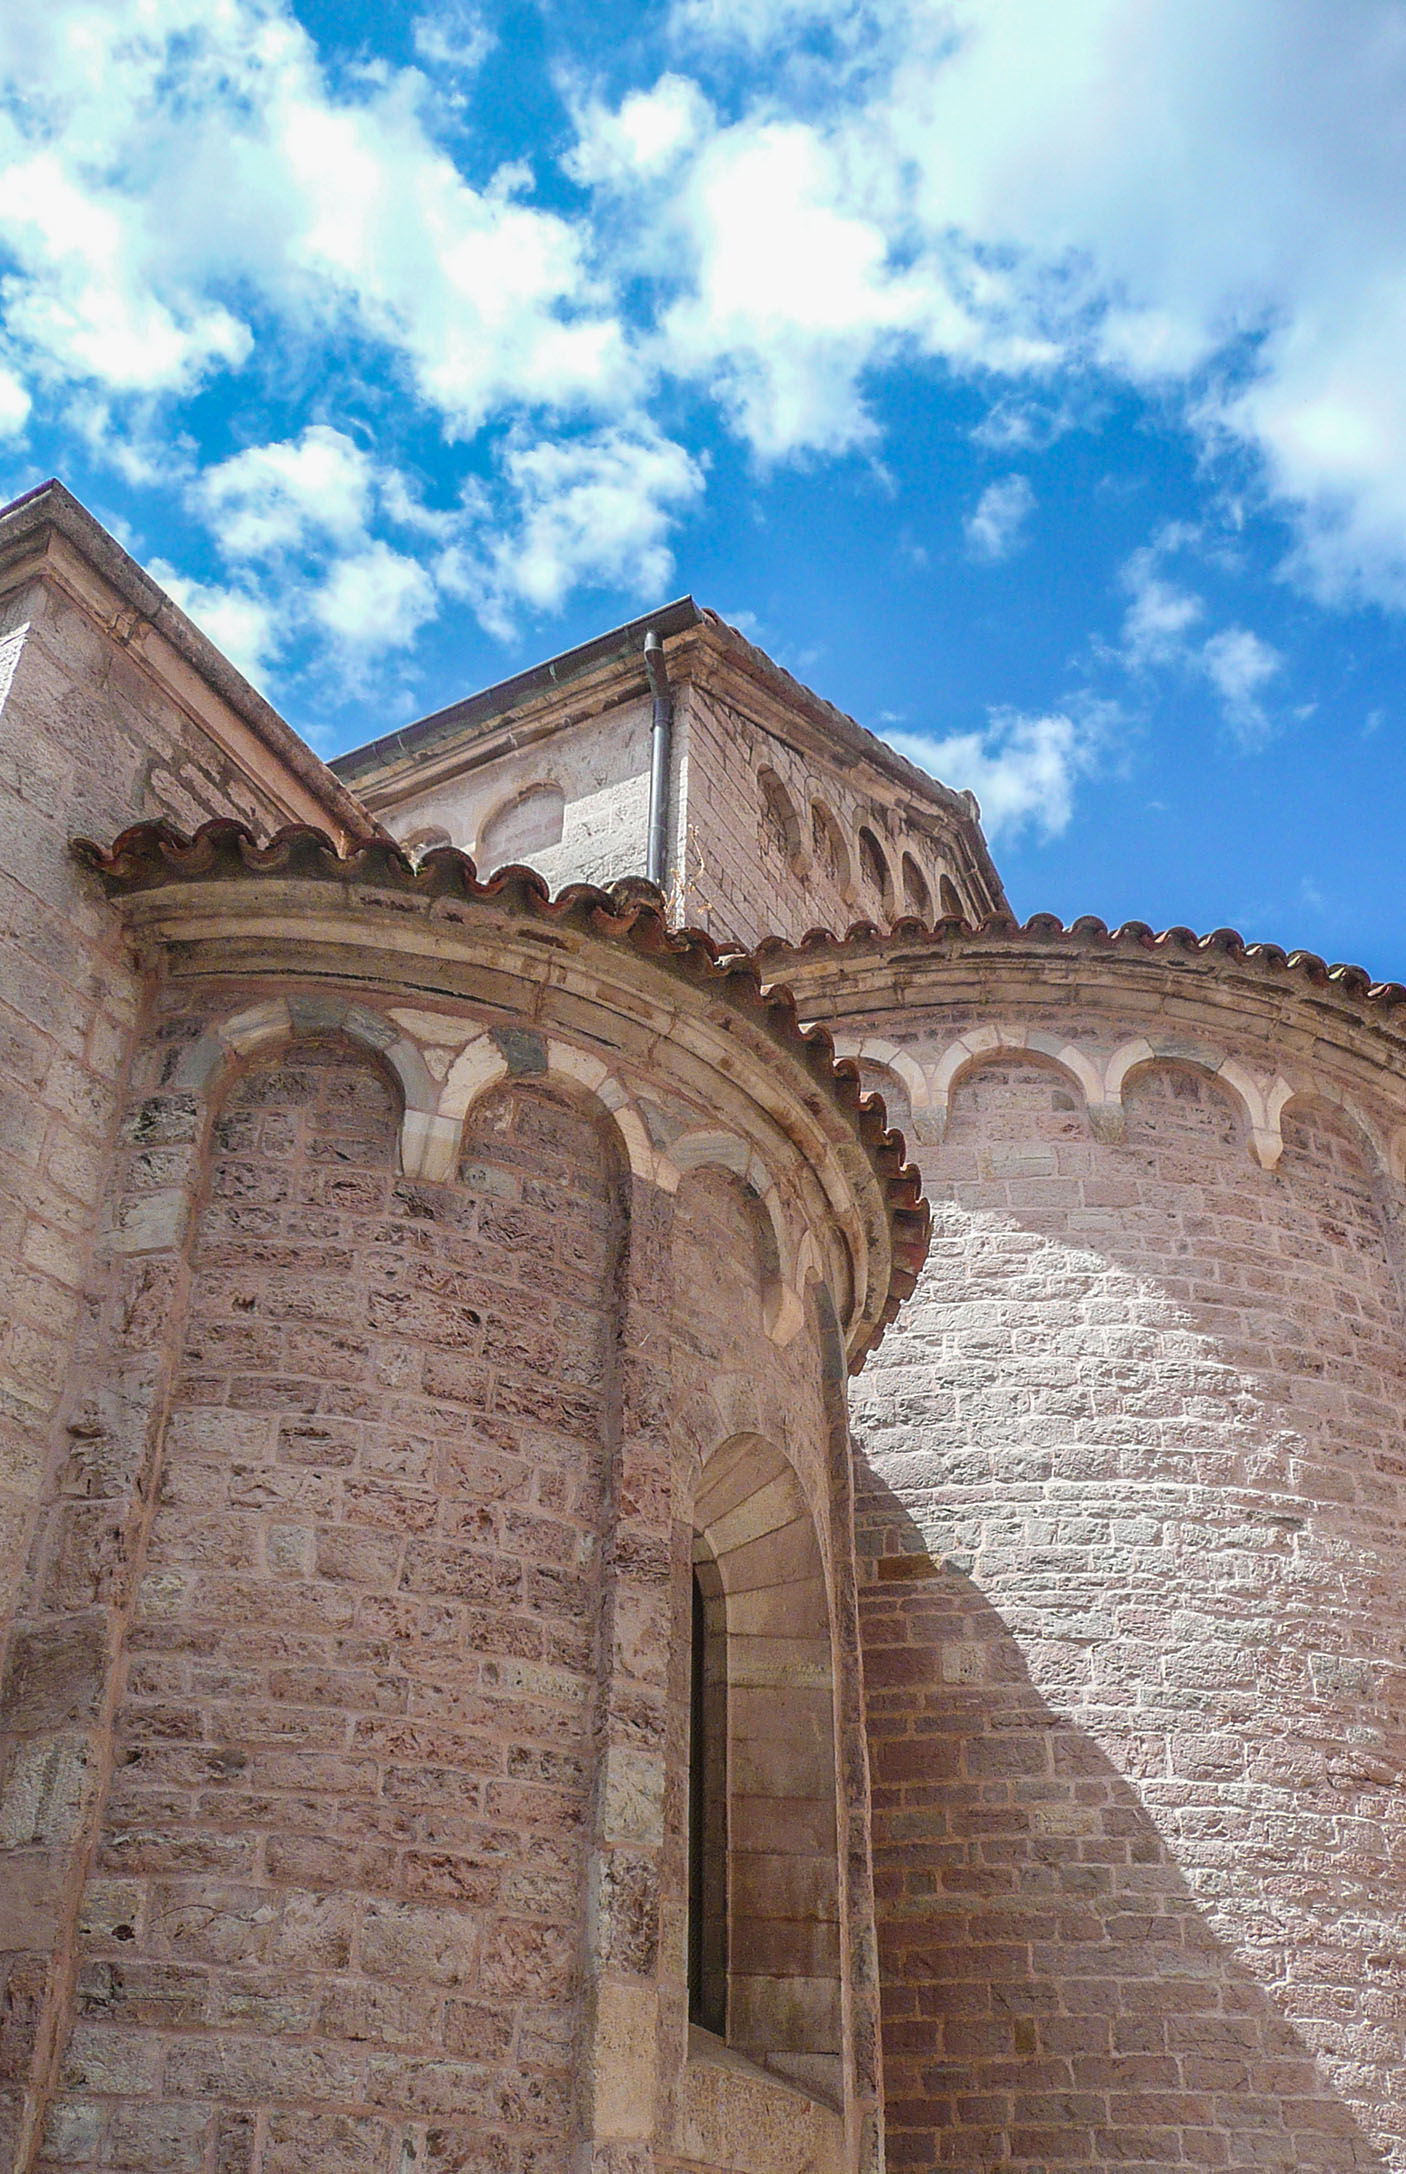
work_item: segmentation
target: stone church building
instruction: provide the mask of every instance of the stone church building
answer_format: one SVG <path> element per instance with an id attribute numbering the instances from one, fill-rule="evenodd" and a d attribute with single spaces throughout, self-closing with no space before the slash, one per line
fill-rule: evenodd
<path id="1" fill-rule="evenodd" d="M 1012 918 L 971 797 L 930 780 L 687 598 L 325 766 L 60 485 L 0 513 L 0 2169 L 30 2174 L 924 2174 L 924 2170 L 1406 2170 L 1406 989 L 1234 936 Z"/>

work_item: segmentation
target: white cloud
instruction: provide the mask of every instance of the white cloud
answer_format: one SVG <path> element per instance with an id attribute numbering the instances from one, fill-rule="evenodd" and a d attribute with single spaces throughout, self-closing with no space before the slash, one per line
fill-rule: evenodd
<path id="1" fill-rule="evenodd" d="M 413 44 L 417 57 L 431 68 L 465 74 L 476 73 L 497 41 L 476 7 L 459 4 L 443 4 L 414 18 L 412 29 Z"/>
<path id="2" fill-rule="evenodd" d="M 739 43 L 756 51 L 775 52 L 786 40 L 819 27 L 842 45 L 850 44 L 871 15 L 861 0 L 675 0 L 670 10 L 670 27 L 677 42 L 684 44 L 694 38 L 726 45 Z"/>
<path id="3" fill-rule="evenodd" d="M 986 730 L 940 738 L 900 731 L 886 735 L 900 752 L 952 788 L 974 790 L 981 805 L 984 827 L 990 838 L 1011 837 L 1030 826 L 1047 838 L 1063 832 L 1072 817 L 1075 784 L 1095 761 L 1099 736 L 1096 724 L 1065 712 L 1031 715 L 1004 709 L 993 709 Z"/>
<path id="4" fill-rule="evenodd" d="M 13 262 L 2 286 L 10 334 L 36 370 L 120 392 L 188 389 L 244 362 L 255 334 L 225 298 L 239 292 L 251 312 L 272 312 L 299 341 L 347 325 L 386 346 L 419 395 L 456 431 L 471 431 L 499 406 L 619 403 L 634 374 L 618 322 L 587 268 L 585 231 L 522 200 L 525 175 L 505 168 L 483 189 L 469 184 L 431 134 L 422 109 L 431 87 L 420 70 L 369 69 L 335 92 L 286 0 L 51 0 L 51 5 L 0 11 L 0 83 L 13 93 L 0 119 L 0 237 Z M 421 18 L 430 43 L 469 16 Z"/>
<path id="5" fill-rule="evenodd" d="M 1201 650 L 1199 664 L 1221 700 L 1225 718 L 1245 746 L 1256 746 L 1268 737 L 1271 727 L 1260 697 L 1267 684 L 1281 672 L 1284 663 L 1280 653 L 1248 629 L 1234 625 L 1212 636 Z"/>
<path id="6" fill-rule="evenodd" d="M 162 559 L 153 559 L 148 566 L 152 576 L 180 608 L 245 676 L 258 684 L 278 654 L 282 641 L 275 612 L 269 602 L 248 590 L 229 588 L 190 579 Z"/>
<path id="7" fill-rule="evenodd" d="M 956 352 L 974 345 L 964 310 L 928 269 L 891 263 L 885 228 L 853 188 L 843 159 L 812 127 L 766 120 L 715 134 L 703 147 L 683 183 L 675 209 L 681 260 L 692 268 L 685 290 L 664 315 L 662 330 L 671 367 L 713 384 L 742 434 L 766 457 L 780 457 L 811 448 L 835 452 L 870 440 L 875 433 L 861 394 L 863 373 L 881 356 L 917 339 Z"/>
<path id="8" fill-rule="evenodd" d="M 669 376 L 712 393 L 747 446 L 767 460 L 862 447 L 877 440 L 872 373 L 896 358 L 976 375 L 994 402 L 986 442 L 1034 446 L 1067 424 L 1069 386 L 1114 380 L 1178 399 L 1207 442 L 1249 451 L 1297 537 L 1288 572 L 1321 599 L 1406 604 L 1406 296 L 1399 209 L 1406 192 L 1406 10 L 1395 0 L 1061 0 L 673 0 L 670 72 L 611 106 L 582 91 L 571 173 L 588 195 L 567 212 L 544 207 L 525 168 L 466 171 L 436 130 L 485 48 L 483 14 L 468 0 L 422 6 L 412 25 L 418 65 L 328 69 L 286 0 L 30 0 L 0 11 L 0 283 L 14 383 L 66 414 L 113 412 L 112 455 L 135 475 L 141 456 L 120 417 L 139 401 L 167 403 L 292 351 L 384 385 L 453 438 L 496 424 L 522 446 L 554 430 L 661 443 L 654 398 Z M 542 593 L 611 559 L 570 540 L 572 479 L 560 534 L 525 562 Z M 1146 644 L 1183 605 L 1172 585 L 1147 600 Z M 0 428 L 18 428 L 23 395 L 0 392 Z"/>
<path id="9" fill-rule="evenodd" d="M 584 186 L 600 183 L 617 188 L 664 178 L 712 124 L 712 110 L 697 85 L 687 78 L 673 73 L 662 76 L 651 90 L 629 94 L 615 111 L 596 100 L 582 107 L 577 117 L 578 140 L 564 162 L 570 175 Z"/>
<path id="10" fill-rule="evenodd" d="M 368 652 L 406 647 L 437 608 L 435 587 L 429 575 L 416 560 L 396 551 L 379 538 L 353 556 L 337 561 L 323 585 L 309 599 L 313 616 L 332 636 Z"/>
<path id="11" fill-rule="evenodd" d="M 31 411 L 31 396 L 26 386 L 14 372 L 0 365 L 0 436 L 15 436 L 23 429 Z"/>
<path id="12" fill-rule="evenodd" d="M 373 464 L 366 452 L 344 433 L 324 425 L 311 425 L 296 439 L 251 447 L 204 471 L 195 495 L 226 556 L 243 559 L 304 546 L 313 535 L 348 541 L 359 538 L 365 529 L 371 502 Z"/>
<path id="13" fill-rule="evenodd" d="M 730 58 L 740 42 L 767 56 L 749 103 L 695 137 L 665 213 L 650 222 L 661 256 L 662 329 L 672 367 L 717 387 L 737 428 L 765 455 L 853 446 L 872 434 L 865 379 L 886 358 L 934 356 L 1014 389 L 997 407 L 1006 443 L 1024 443 L 1022 419 L 1060 366 L 1182 394 L 1203 433 L 1259 455 L 1265 483 L 1298 529 L 1291 575 L 1327 602 L 1370 598 L 1406 609 L 1406 277 L 1401 266 L 1399 206 L 1406 195 L 1406 134 L 1399 125 L 1406 66 L 1406 10 L 1395 0 L 1328 9 L 1311 0 L 960 0 L 674 0 L 675 53 Z M 827 74 L 818 51 L 843 56 Z"/>
<path id="14" fill-rule="evenodd" d="M 1249 629 L 1234 624 L 1201 639 L 1199 630 L 1207 615 L 1203 597 L 1167 578 L 1161 567 L 1165 556 L 1199 545 L 1200 533 L 1181 524 L 1168 524 L 1151 543 L 1132 554 L 1122 571 L 1122 582 L 1131 599 L 1123 620 L 1121 648 L 1109 653 L 1132 672 L 1143 673 L 1155 668 L 1172 669 L 1209 683 L 1219 699 L 1225 720 L 1245 748 L 1261 745 L 1273 729 L 1260 699 L 1265 688 L 1284 668 L 1281 653 Z"/>
<path id="15" fill-rule="evenodd" d="M 974 557 L 992 563 L 1003 561 L 1020 549 L 1025 540 L 1023 530 L 1036 505 L 1035 495 L 1026 476 L 1015 474 L 991 483 L 983 492 L 974 510 L 963 525 L 969 550 Z"/>
<path id="16" fill-rule="evenodd" d="M 510 528 L 490 549 L 486 564 L 457 570 L 462 587 L 479 596 L 481 614 L 490 627 L 506 629 L 517 602 L 539 609 L 554 609 L 577 584 L 611 582 L 652 600 L 666 588 L 674 573 L 668 534 L 704 488 L 702 468 L 681 446 L 649 430 L 615 430 L 579 440 L 547 440 L 512 447 L 504 466 L 516 509 Z"/>
<path id="17" fill-rule="evenodd" d="M 1123 569 L 1122 584 L 1131 596 L 1122 627 L 1122 656 L 1134 670 L 1170 662 L 1184 656 L 1191 629 L 1205 616 L 1203 599 L 1167 579 L 1160 569 L 1160 555 L 1183 539 L 1164 531 L 1160 539 L 1134 553 Z"/>
<path id="18" fill-rule="evenodd" d="M 45 149 L 26 157 L 10 157 L 0 169 L 0 229 L 16 266 L 0 282 L 8 331 L 17 348 L 29 350 L 41 369 L 102 384 L 118 392 L 178 391 L 192 386 L 211 365 L 236 365 L 248 356 L 250 332 L 221 304 L 183 292 L 173 280 L 163 296 L 155 292 L 149 276 L 156 245 L 143 212 L 131 212 L 82 187 L 55 151 Z"/>

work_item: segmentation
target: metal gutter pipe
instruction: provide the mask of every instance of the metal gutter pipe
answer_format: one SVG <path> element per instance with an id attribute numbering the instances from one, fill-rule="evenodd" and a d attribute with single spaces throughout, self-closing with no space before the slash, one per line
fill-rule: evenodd
<path id="1" fill-rule="evenodd" d="M 673 701 L 659 633 L 652 626 L 645 635 L 643 657 L 653 699 L 646 877 L 663 891 L 666 885 Z"/>

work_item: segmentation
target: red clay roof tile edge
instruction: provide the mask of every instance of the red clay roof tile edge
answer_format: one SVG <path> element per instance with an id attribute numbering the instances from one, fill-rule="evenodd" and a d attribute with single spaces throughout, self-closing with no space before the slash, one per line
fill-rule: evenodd
<path id="1" fill-rule="evenodd" d="M 232 819 L 212 819 L 189 836 L 164 821 L 141 822 L 124 830 L 108 848 L 86 838 L 73 839 L 71 851 L 117 898 L 167 884 L 263 875 L 386 885 L 430 899 L 446 895 L 493 903 L 511 912 L 574 926 L 659 962 L 667 971 L 709 984 L 731 1003 L 759 1015 L 769 1035 L 799 1061 L 855 1132 L 874 1173 L 888 1216 L 891 1256 L 889 1289 L 873 1333 L 851 1364 L 856 1371 L 914 1288 L 928 1251 L 931 1221 L 919 1171 L 907 1161 L 903 1134 L 889 1127 L 882 1098 L 861 1089 L 858 1064 L 836 1056 L 832 1037 L 821 1025 L 801 1026 L 793 995 L 783 984 L 768 983 L 750 954 L 720 949 L 703 931 L 669 928 L 662 893 L 641 878 L 627 878 L 607 890 L 588 884 L 569 885 L 553 898 L 543 878 L 529 867 L 510 865 L 481 881 L 470 857 L 452 847 L 435 848 L 416 863 L 384 835 L 343 856 L 328 835 L 314 826 L 287 826 L 261 845 L 247 825 Z"/>
<path id="2" fill-rule="evenodd" d="M 952 916 L 928 923 L 914 917 L 896 920 L 887 931 L 868 921 L 855 922 L 842 936 L 826 928 L 811 929 L 796 944 L 774 936 L 764 937 L 748 955 L 753 961 L 769 964 L 828 950 L 859 950 L 904 942 L 975 944 L 1019 939 L 1094 951 L 1141 951 L 1148 954 L 1218 956 L 1304 976 L 1316 986 L 1330 985 L 1368 1004 L 1389 1009 L 1406 1003 L 1406 984 L 1374 981 L 1361 966 L 1327 962 L 1312 952 L 1260 942 L 1247 943 L 1234 929 L 1220 928 L 1203 935 L 1181 925 L 1158 932 L 1143 922 L 1128 921 L 1111 930 L 1098 916 L 1082 916 L 1067 926 L 1053 913 L 1036 913 L 1023 924 L 1010 915 L 994 914 L 976 925 Z"/>

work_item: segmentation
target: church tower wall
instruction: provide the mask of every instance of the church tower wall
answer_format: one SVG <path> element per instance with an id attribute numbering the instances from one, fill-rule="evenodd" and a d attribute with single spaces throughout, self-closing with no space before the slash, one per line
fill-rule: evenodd
<path id="1" fill-rule="evenodd" d="M 1406 1045 L 1401 997 L 1221 940 L 1121 938 L 1033 929 L 779 954 L 773 966 L 904 1114 L 934 1210 L 934 1243 L 916 1295 L 855 1391 L 854 1424 L 890 2168 L 1138 2164 L 1333 2169 L 1406 2167 L 1401 1927 L 1406 1921 L 1406 1162 Z"/>

